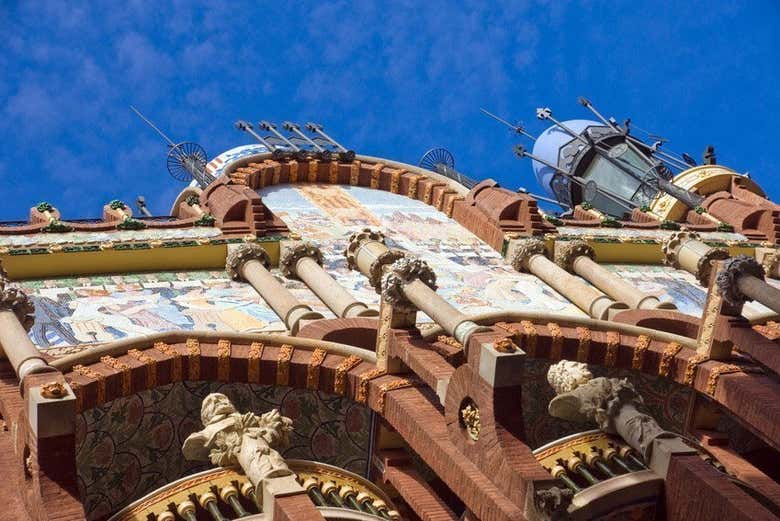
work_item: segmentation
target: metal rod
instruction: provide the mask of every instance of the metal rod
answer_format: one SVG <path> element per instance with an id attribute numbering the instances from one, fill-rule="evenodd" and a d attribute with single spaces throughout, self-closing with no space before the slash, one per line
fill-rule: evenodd
<path id="1" fill-rule="evenodd" d="M 138 195 L 135 202 L 137 208 L 140 213 L 147 217 L 152 217 L 152 213 L 148 209 L 146 205 L 145 199 L 142 195 Z"/>
<path id="2" fill-rule="evenodd" d="M 277 145 L 273 145 L 264 138 L 255 132 L 252 125 L 250 123 L 243 120 L 237 120 L 234 125 L 237 129 L 248 133 L 254 137 L 262 144 L 271 152 L 279 148 Z"/>
<path id="3" fill-rule="evenodd" d="M 553 118 L 551 110 L 547 107 L 543 108 L 537 108 L 537 118 L 541 120 L 549 120 L 568 134 L 579 141 L 586 145 L 593 145 L 592 141 L 589 137 L 585 137 L 580 134 L 576 133 L 571 129 L 562 123 Z"/>
<path id="4" fill-rule="evenodd" d="M 592 104 L 587 98 L 581 96 L 577 98 L 579 103 L 584 106 L 588 109 L 601 121 L 606 125 L 618 132 L 622 134 L 626 133 L 616 125 L 609 120 L 604 117 Z"/>
<path id="5" fill-rule="evenodd" d="M 529 195 L 535 199 L 550 203 L 555 204 L 567 209 L 572 209 L 569 205 L 548 197 L 529 192 L 526 188 L 520 187 L 516 192 Z"/>
<path id="6" fill-rule="evenodd" d="M 283 127 L 287 130 L 292 132 L 314 147 L 321 152 L 326 150 L 323 148 L 301 132 L 297 124 L 287 121 L 283 122 Z"/>
<path id="7" fill-rule="evenodd" d="M 289 146 L 296 152 L 301 151 L 301 149 L 280 133 L 276 129 L 275 125 L 267 121 L 263 120 L 259 124 L 263 129 L 271 132 L 278 138 L 284 142 Z"/>
<path id="8" fill-rule="evenodd" d="M 138 110 L 133 106 L 131 104 L 130 108 L 146 123 L 160 135 L 163 139 L 167 141 L 168 145 L 171 147 L 175 146 L 175 143 L 164 133 L 157 127 Z"/>
<path id="9" fill-rule="evenodd" d="M 322 125 L 315 123 L 311 122 L 307 122 L 305 125 L 308 130 L 319 135 L 323 137 L 336 147 L 339 151 L 344 153 L 349 152 L 348 150 L 323 131 Z"/>
<path id="10" fill-rule="evenodd" d="M 517 133 L 525 136 L 534 141 L 537 139 L 534 136 L 525 131 L 525 129 L 520 125 L 513 125 L 507 121 L 492 113 L 483 108 L 479 108 L 483 113 L 509 127 Z"/>

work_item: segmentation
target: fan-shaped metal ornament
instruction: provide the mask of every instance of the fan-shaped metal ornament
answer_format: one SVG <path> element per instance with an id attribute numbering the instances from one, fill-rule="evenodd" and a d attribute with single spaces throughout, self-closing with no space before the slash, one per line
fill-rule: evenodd
<path id="1" fill-rule="evenodd" d="M 206 152 L 199 144 L 191 142 L 183 142 L 173 146 L 169 151 L 166 160 L 166 164 L 168 171 L 173 178 L 183 182 L 187 182 L 191 180 L 193 176 L 191 172 L 193 167 L 200 171 L 204 171 L 208 160 Z M 186 168 L 190 165 L 190 169 Z"/>
<path id="2" fill-rule="evenodd" d="M 436 172 L 437 170 L 436 166 L 441 164 L 449 168 L 454 168 L 455 164 L 454 157 L 447 149 L 439 147 L 428 150 L 422 157 L 419 162 L 418 166 Z"/>

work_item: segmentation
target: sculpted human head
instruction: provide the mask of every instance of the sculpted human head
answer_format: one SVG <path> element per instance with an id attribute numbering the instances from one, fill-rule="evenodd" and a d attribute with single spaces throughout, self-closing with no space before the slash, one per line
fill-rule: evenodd
<path id="1" fill-rule="evenodd" d="M 204 427 L 226 415 L 232 414 L 237 412 L 235 408 L 226 395 L 219 393 L 211 393 L 202 401 L 201 418 Z"/>

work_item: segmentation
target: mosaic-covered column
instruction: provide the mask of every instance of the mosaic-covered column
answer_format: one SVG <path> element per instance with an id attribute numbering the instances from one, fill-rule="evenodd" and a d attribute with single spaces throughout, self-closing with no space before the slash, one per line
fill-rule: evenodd
<path id="1" fill-rule="evenodd" d="M 729 255 L 725 249 L 711 247 L 701 241 L 699 235 L 693 232 L 675 232 L 663 243 L 663 251 L 666 263 L 676 268 L 685 270 L 696 276 L 702 286 L 708 286 L 712 268 L 712 261 L 728 259 Z"/>
<path id="2" fill-rule="evenodd" d="M 677 309 L 672 302 L 663 302 L 655 296 L 646 294 L 620 277 L 595 262 L 595 253 L 592 247 L 584 241 L 574 240 L 559 244 L 555 256 L 555 262 L 562 268 L 569 272 L 573 272 L 586 280 L 603 292 L 617 301 L 623 302 L 635 309 Z"/>
<path id="3" fill-rule="evenodd" d="M 279 316 L 293 335 L 297 334 L 301 320 L 314 320 L 324 318 L 321 314 L 312 310 L 308 305 L 300 303 L 288 289 L 284 287 L 268 269 L 270 262 L 268 255 L 263 248 L 255 244 L 248 243 L 235 247 L 228 245 L 229 253 L 226 260 L 226 271 L 231 279 L 247 281 L 271 307 L 275 313 Z"/>
<path id="4" fill-rule="evenodd" d="M 20 381 L 28 374 L 43 372 L 52 370 L 39 351 L 30 339 L 27 333 L 33 324 L 34 306 L 25 293 L 8 285 L 8 280 L 0 274 L 0 343 L 2 350 L 14 369 Z"/>
<path id="5" fill-rule="evenodd" d="M 722 270 L 717 273 L 716 283 L 723 298 L 730 305 L 740 307 L 748 300 L 754 300 L 771 309 L 776 313 L 780 313 L 780 290 L 764 281 L 765 273 L 763 268 L 755 258 L 745 255 L 740 255 L 724 261 Z"/>
<path id="6" fill-rule="evenodd" d="M 343 318 L 364 317 L 374 317 L 378 315 L 377 311 L 368 307 L 365 303 L 358 301 L 349 293 L 329 274 L 322 268 L 323 256 L 321 250 L 314 244 L 307 242 L 298 242 L 291 246 L 284 247 L 280 260 L 280 270 L 286 277 L 300 279 L 319 297 L 336 316 Z"/>
<path id="7" fill-rule="evenodd" d="M 461 312 L 436 293 L 435 275 L 429 266 L 422 260 L 407 257 L 404 251 L 387 248 L 381 233 L 366 229 L 351 237 L 345 254 L 350 268 L 355 269 L 364 274 L 377 292 L 382 294 L 384 301 L 400 309 L 420 309 L 464 346 L 470 334 L 480 327 L 470 320 Z"/>
<path id="8" fill-rule="evenodd" d="M 610 317 L 611 312 L 629 308 L 626 304 L 616 301 L 583 282 L 547 258 L 547 252 L 543 241 L 536 239 L 528 239 L 518 243 L 512 259 L 512 265 L 516 270 L 531 273 L 542 280 L 592 317 L 604 320 Z"/>

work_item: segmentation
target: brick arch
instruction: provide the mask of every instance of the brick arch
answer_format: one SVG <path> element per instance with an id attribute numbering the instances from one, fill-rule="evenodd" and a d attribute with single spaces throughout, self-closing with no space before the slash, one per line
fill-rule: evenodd
<path id="1" fill-rule="evenodd" d="M 548 322 L 538 317 L 531 320 L 523 320 L 510 314 L 495 314 L 494 318 L 475 318 L 475 322 L 485 325 L 493 325 L 494 333 L 510 337 L 531 358 L 559 361 L 563 359 L 579 361 L 608 368 L 628 369 L 663 378 L 688 386 L 718 403 L 743 425 L 772 447 L 777 447 L 780 439 L 780 425 L 774 419 L 780 412 L 780 405 L 767 398 L 780 391 L 780 385 L 747 358 L 737 356 L 733 360 L 721 361 L 711 360 L 695 352 L 692 340 L 657 331 L 621 324 L 604 322 L 598 329 L 585 326 L 588 321 L 566 320 L 562 317 L 551 317 Z M 428 338 L 436 336 L 440 331 L 425 332 Z"/>
<path id="2" fill-rule="evenodd" d="M 378 372 L 370 357 L 334 353 L 321 348 L 297 347 L 284 343 L 284 336 L 277 341 L 252 342 L 242 338 L 216 338 L 212 336 L 201 338 L 194 335 L 188 338 L 176 338 L 168 342 L 151 342 L 113 355 L 103 356 L 99 360 L 73 366 L 64 373 L 77 398 L 76 412 L 82 412 L 119 398 L 179 381 L 212 381 L 287 386 L 297 389 L 315 390 L 343 396 L 383 414 L 385 394 L 393 389 L 410 386 L 408 381 Z"/>
<path id="3" fill-rule="evenodd" d="M 532 197 L 501 188 L 492 180 L 485 180 L 471 190 L 437 173 L 386 159 L 360 156 L 348 163 L 319 161 L 315 159 L 300 161 L 293 159 L 276 161 L 268 154 L 256 154 L 239 159 L 227 166 L 222 176 L 203 191 L 201 201 L 207 204 L 219 226 L 259 234 L 284 231 L 284 224 L 259 202 L 260 198 L 254 192 L 265 187 L 284 184 L 313 183 L 356 186 L 386 191 L 421 201 L 434 207 L 456 221 L 498 251 L 502 250 L 506 233 L 510 232 L 522 236 L 541 235 L 555 231 L 555 227 L 542 218 Z M 253 213 L 246 217 L 246 225 L 242 229 L 235 220 L 222 219 L 222 215 L 228 216 L 246 210 Z M 238 201 L 235 194 L 245 189 L 243 197 L 248 203 Z M 233 211 L 232 207 L 239 204 L 240 208 Z"/>

